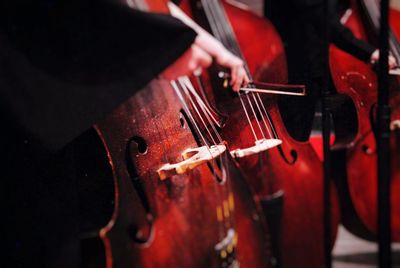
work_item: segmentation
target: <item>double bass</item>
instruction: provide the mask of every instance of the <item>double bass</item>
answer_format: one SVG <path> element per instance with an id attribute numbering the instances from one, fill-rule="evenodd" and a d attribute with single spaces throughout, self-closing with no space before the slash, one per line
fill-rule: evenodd
<path id="1" fill-rule="evenodd" d="M 338 188 L 340 193 L 344 225 L 355 234 L 367 239 L 376 240 L 377 224 L 377 153 L 374 132 L 376 117 L 377 93 L 377 75 L 370 65 L 360 61 L 332 46 L 330 52 L 330 67 L 334 85 L 338 92 L 350 96 L 356 107 L 356 119 L 352 123 L 355 127 L 353 133 L 349 133 L 350 141 L 341 145 L 346 149 L 335 152 L 337 166 L 346 172 L 337 175 Z M 390 151 L 391 157 L 391 215 L 392 237 L 393 241 L 400 241 L 400 197 L 396 192 L 400 185 L 400 169 L 399 165 L 400 147 L 400 138 L 399 123 L 400 115 L 399 108 L 400 95 L 398 78 L 392 76 L 390 89 L 391 125 Z M 366 41 L 375 42 L 378 16 L 365 11 L 372 8 L 378 10 L 375 1 L 352 0 L 351 7 L 346 14 L 344 24 L 353 31 L 356 37 Z M 391 50 L 399 63 L 400 47 L 398 41 L 394 39 L 394 35 L 390 34 L 391 38 L 390 43 Z M 376 23 L 368 24 L 368 21 Z"/>
<path id="2" fill-rule="evenodd" d="M 226 146 L 222 144 L 212 144 L 206 140 L 201 139 L 202 133 L 195 128 L 197 124 L 183 98 L 178 96 L 168 80 L 157 78 L 133 96 L 95 126 L 89 137 L 96 137 L 97 142 L 92 142 L 90 148 L 82 147 L 78 154 L 82 159 L 91 152 L 102 153 L 99 164 L 95 163 L 80 169 L 81 179 L 86 181 L 86 185 L 96 185 L 107 180 L 107 185 L 113 185 L 113 196 L 106 206 L 110 216 L 107 220 L 103 218 L 93 222 L 89 219 L 83 239 L 83 266 L 88 267 L 235 267 L 269 267 L 268 244 L 264 238 L 265 228 L 261 223 L 257 208 L 245 181 L 226 156 Z M 130 5 L 134 4 L 137 8 L 161 12 L 168 12 L 163 1 L 136 2 L 130 1 Z M 82 142 L 84 146 L 89 144 Z"/>
<path id="3" fill-rule="evenodd" d="M 398 40 L 399 40 L 400 36 L 400 10 L 393 7 L 391 7 L 389 11 L 389 20 L 390 26 L 395 38 Z"/>
<path id="4" fill-rule="evenodd" d="M 198 82 L 198 95 L 202 96 L 208 107 L 214 108 L 215 113 L 221 115 L 222 120 L 210 121 L 207 127 L 219 129 L 220 137 L 228 142 L 229 149 L 242 171 L 246 174 L 254 193 L 255 200 L 263 207 L 264 217 L 270 231 L 274 256 L 281 267 L 319 267 L 323 265 L 323 199 L 322 189 L 323 179 L 321 162 L 308 142 L 298 142 L 291 138 L 284 127 L 274 95 L 258 95 L 252 90 L 263 83 L 253 83 L 241 93 L 235 94 L 223 87 L 224 72 L 216 66 L 201 77 L 192 78 Z M 253 80 L 283 84 L 287 83 L 287 74 L 286 61 L 281 40 L 273 26 L 267 21 L 240 7 L 231 1 L 229 3 L 217 0 L 201 0 L 199 1 L 184 1 L 179 5 L 204 28 L 208 30 L 226 47 L 233 53 L 243 59 L 248 76 Z M 335 236 L 339 220 L 335 193 L 333 196 L 333 236 Z M 307 242 L 307 249 L 303 246 Z"/>

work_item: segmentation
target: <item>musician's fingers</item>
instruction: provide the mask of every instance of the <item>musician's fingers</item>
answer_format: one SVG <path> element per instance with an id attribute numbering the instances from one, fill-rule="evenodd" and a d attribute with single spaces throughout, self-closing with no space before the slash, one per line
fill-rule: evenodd
<path id="1" fill-rule="evenodd" d="M 245 77 L 245 71 L 243 67 L 239 67 L 238 69 L 237 67 L 237 78 L 235 82 L 232 87 L 233 90 L 237 92 L 239 91 L 244 81 Z"/>
<path id="2" fill-rule="evenodd" d="M 232 86 L 236 83 L 238 76 L 238 68 L 236 66 L 232 66 L 234 67 L 231 67 L 231 76 L 230 85 Z"/>
<path id="3" fill-rule="evenodd" d="M 244 74 L 244 78 L 243 85 L 245 86 L 249 84 L 250 80 L 245 70 L 243 68 Z"/>
<path id="4" fill-rule="evenodd" d="M 200 68 L 206 68 L 210 66 L 212 62 L 212 59 L 210 55 L 202 49 L 199 47 L 195 45 L 193 45 L 192 48 L 193 52 L 193 56 L 191 61 L 189 64 L 191 72 L 194 72 Z"/>

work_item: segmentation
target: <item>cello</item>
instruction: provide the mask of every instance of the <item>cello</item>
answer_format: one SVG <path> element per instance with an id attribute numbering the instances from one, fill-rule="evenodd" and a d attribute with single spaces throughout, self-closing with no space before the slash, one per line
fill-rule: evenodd
<path id="1" fill-rule="evenodd" d="M 214 68 L 201 79 L 197 77 L 199 94 L 208 103 L 207 107 L 215 107 L 218 113 L 224 115 L 224 122 L 210 122 L 209 127 L 218 129 L 222 138 L 228 141 L 230 151 L 243 171 L 247 175 L 256 200 L 264 209 L 264 216 L 271 234 L 274 255 L 277 259 L 280 267 L 320 267 L 323 263 L 323 249 L 322 164 L 308 143 L 295 141 L 288 134 L 284 126 L 277 107 L 275 97 L 255 94 L 251 93 L 252 88 L 246 88 L 250 93 L 234 94 L 223 88 L 220 69 Z M 287 68 L 282 43 L 273 26 L 267 21 L 257 17 L 250 12 L 238 7 L 231 2 L 211 0 L 183 2 L 179 5 L 188 13 L 192 15 L 203 28 L 207 29 L 233 53 L 244 60 L 249 78 L 254 74 L 254 79 L 283 84 L 287 82 Z M 338 210 L 334 205 L 333 216 L 333 236 L 338 225 Z M 310 232 L 316 235 L 310 240 Z M 308 248 L 303 246 L 307 240 Z M 266 143 L 266 148 L 261 146 Z M 335 194 L 332 201 L 335 202 Z"/>
<path id="2" fill-rule="evenodd" d="M 356 132 L 352 134 L 350 142 L 342 144 L 346 149 L 335 152 L 337 164 L 346 171 L 338 176 L 337 180 L 340 193 L 344 225 L 353 233 L 366 239 L 375 240 L 377 228 L 377 165 L 376 144 L 374 136 L 375 112 L 377 101 L 377 76 L 373 69 L 367 64 L 356 59 L 332 46 L 330 50 L 330 67 L 334 85 L 338 92 L 349 95 L 354 102 L 357 112 L 356 121 L 352 123 L 356 126 Z M 398 164 L 400 148 L 400 140 L 398 124 L 400 116 L 399 109 L 400 97 L 398 87 L 398 78 L 393 77 L 390 90 L 390 105 L 392 109 L 391 122 L 391 185 L 392 193 L 391 198 L 392 238 L 395 242 L 400 240 L 400 197 L 395 191 L 400 185 L 400 169 Z M 350 28 L 357 37 L 364 40 L 373 41 L 374 31 L 378 25 L 366 25 L 367 21 L 377 21 L 376 15 L 366 20 L 364 11 L 367 7 L 371 8 L 377 3 L 353 0 L 351 4 L 351 9 L 347 13 L 345 25 Z M 391 38 L 395 36 L 391 34 L 390 47 L 394 56 L 400 52 L 398 44 Z M 335 143 L 340 144 L 340 141 Z"/>
<path id="3" fill-rule="evenodd" d="M 396 9 L 393 7 L 391 7 L 389 11 L 390 25 L 391 28 L 397 40 L 399 40 L 400 36 L 400 10 Z"/>
<path id="4" fill-rule="evenodd" d="M 98 151 L 103 153 L 103 161 L 106 165 L 105 172 L 113 182 L 114 189 L 112 214 L 108 221 L 85 235 L 87 247 L 84 262 L 85 267 L 101 266 L 115 267 L 237 267 L 241 264 L 247 267 L 268 267 L 267 246 L 263 237 L 264 230 L 259 220 L 258 212 L 245 182 L 232 164 L 225 160 L 224 154 L 226 147 L 222 144 L 212 145 L 200 138 L 202 134 L 196 130 L 196 124 L 184 100 L 175 94 L 169 81 L 159 78 L 138 92 L 103 120 L 96 125 L 94 134 L 99 141 L 96 146 L 103 146 Z M 129 4 L 141 9 L 150 7 L 150 11 L 167 12 L 164 2 L 152 1 L 147 3 L 130 1 Z M 85 168 L 80 172 L 83 176 L 95 177 L 102 173 L 97 171 L 98 165 L 93 165 L 92 170 Z"/>

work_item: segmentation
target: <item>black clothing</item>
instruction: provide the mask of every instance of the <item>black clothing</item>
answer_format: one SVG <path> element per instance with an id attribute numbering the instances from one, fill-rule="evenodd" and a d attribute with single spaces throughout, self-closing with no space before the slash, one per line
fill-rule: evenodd
<path id="1" fill-rule="evenodd" d="M 283 1 L 275 0 L 266 0 L 269 2 L 268 9 L 269 17 L 279 32 L 284 42 L 288 60 L 290 81 L 297 82 L 302 82 L 312 78 L 323 76 L 324 63 L 325 57 L 321 55 L 325 49 L 324 44 L 325 29 L 324 28 L 325 19 L 324 14 L 324 0 L 287 0 Z M 374 50 L 372 46 L 354 37 L 353 33 L 347 28 L 341 24 L 334 8 L 329 21 L 331 42 L 341 49 L 366 62 Z M 336 6 L 335 1 L 330 0 L 331 6 Z"/>
<path id="2" fill-rule="evenodd" d="M 308 97 L 281 97 L 279 103 L 284 121 L 290 134 L 295 138 L 299 140 L 307 140 L 310 133 L 315 107 L 315 102 L 319 95 L 323 85 L 324 77 L 324 73 L 328 65 L 325 53 L 326 49 L 324 40 L 326 33 L 325 27 L 324 6 L 324 0 L 267 0 L 266 11 L 271 20 L 281 35 L 284 43 L 288 63 L 289 83 L 302 83 L 306 85 Z M 330 8 L 333 14 L 329 15 L 329 26 L 331 42 L 343 50 L 366 62 L 374 50 L 372 46 L 360 40 L 356 39 L 350 30 L 341 24 L 334 8 Z M 335 8 L 335 1 L 330 0 L 329 4 Z"/>
<path id="3" fill-rule="evenodd" d="M 72 156 L 67 144 L 109 113 L 118 105 L 145 85 L 182 54 L 191 44 L 196 36 L 195 32 L 176 19 L 166 15 L 146 13 L 132 10 L 124 5 L 98 0 L 20 0 L 16 1 L 1 1 L 0 6 L 0 114 L 3 124 L 1 150 L 7 157 L 2 163 L 3 181 L 6 199 L 5 224 L 6 263 L 12 263 L 12 267 L 64 267 L 73 268 L 78 266 L 79 234 L 77 203 L 77 184 Z"/>
<path id="4" fill-rule="evenodd" d="M 11 111 L 17 122 L 31 134 L 52 149 L 58 149 L 88 128 L 95 122 L 103 117 L 134 92 L 142 87 L 170 64 L 187 49 L 194 39 L 195 32 L 176 19 L 166 15 L 149 14 L 133 10 L 121 5 L 112 4 L 107 1 L 85 0 L 25 1 L 26 5 L 0 4 L 0 69 L 2 78 L 0 82 L 1 104 Z"/>

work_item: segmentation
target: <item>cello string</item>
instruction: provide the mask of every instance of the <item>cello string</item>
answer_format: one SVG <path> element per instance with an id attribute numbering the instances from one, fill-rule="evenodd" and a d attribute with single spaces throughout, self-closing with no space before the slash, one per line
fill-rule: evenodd
<path id="1" fill-rule="evenodd" d="M 245 104 L 242 98 L 240 93 L 238 93 L 239 99 L 243 108 L 244 111 L 247 119 L 252 131 L 253 135 L 255 139 L 256 142 L 258 139 L 257 135 L 256 134 L 250 118 L 250 116 L 245 106 Z"/>
<path id="2" fill-rule="evenodd" d="M 230 217 L 225 217 L 228 215 L 225 213 L 229 213 L 229 209 L 227 212 L 226 207 L 227 209 L 226 205 L 228 201 L 224 200 L 221 207 L 223 214 L 223 220 L 225 223 L 227 228 L 229 228 L 231 226 L 230 221 L 232 221 L 232 215 L 230 212 Z M 229 197 L 229 193 L 232 191 L 228 189 L 231 189 L 230 181 L 228 178 L 221 183 L 227 182 L 225 187 L 221 187 L 223 188 L 220 190 L 225 190 L 225 192 L 228 190 L 228 199 Z M 223 170 L 223 174 L 226 174 L 227 176 L 228 177 L 224 176 L 224 177 L 229 178 L 230 174 L 229 173 L 229 169 L 227 169 L 222 165 Z M 214 127 L 215 134 L 216 133 L 218 133 Z M 222 157 L 221 156 L 221 161 L 223 161 Z M 212 126 L 214 125 L 212 124 L 211 124 Z M 207 116 L 207 113 L 206 114 Z"/>
<path id="3" fill-rule="evenodd" d="M 186 112 L 192 123 L 195 127 L 198 133 L 209 151 L 210 155 L 211 155 L 210 147 L 199 127 L 191 112 L 187 103 L 186 102 L 176 81 L 170 81 L 173 88 L 181 102 Z M 226 232 L 224 223 L 219 221 L 218 216 L 218 208 L 216 208 L 217 212 L 217 219 L 219 223 L 219 236 L 220 242 L 225 236 L 225 232 Z M 217 191 L 214 186 L 214 192 L 216 192 L 216 196 L 218 200 L 218 201 L 221 205 L 223 202 L 221 196 L 219 192 L 219 188 Z M 212 173 L 214 178 L 216 178 L 216 174 L 214 168 L 212 168 Z M 213 162 L 215 166 L 215 161 L 213 158 Z M 222 205 L 219 206 L 222 207 Z"/>
<path id="4" fill-rule="evenodd" d="M 203 125 L 211 140 L 213 144 L 217 144 L 217 143 L 214 138 L 207 126 L 206 122 L 204 121 L 203 117 L 198 109 L 198 108 L 190 94 L 185 82 L 184 83 L 183 77 L 179 77 L 178 80 L 182 90 L 189 100 L 189 101 L 191 104 Z"/>
<path id="5" fill-rule="evenodd" d="M 234 200 L 232 193 L 232 189 L 231 180 L 227 180 L 227 188 L 222 188 L 225 190 L 229 189 L 227 194 L 225 191 L 225 196 L 227 196 L 228 200 L 228 201 L 224 203 L 224 207 L 223 207 L 226 211 L 226 204 L 228 204 L 228 209 L 227 213 L 229 213 L 229 215 L 225 215 L 225 210 L 224 213 L 224 217 L 229 216 L 229 218 L 230 222 L 226 222 L 227 226 L 225 227 L 229 228 L 229 227 L 233 228 L 235 225 L 235 220 L 230 212 L 230 207 L 229 203 L 231 203 L 233 206 Z M 255 141 L 258 140 L 256 134 L 246 107 L 240 94 L 239 92 L 238 95 L 241 102 L 243 109 L 246 115 L 246 118 L 251 128 Z M 212 8 L 208 5 L 207 0 L 202 0 L 203 7 L 206 14 L 208 13 L 209 15 L 207 15 L 208 19 L 213 19 L 213 16 L 210 16 L 210 13 L 212 14 Z M 217 34 L 218 32 L 218 23 L 211 23 L 209 24 L 213 24 L 214 29 Z M 229 177 L 229 169 L 227 169 L 228 175 Z M 233 208 L 232 206 L 232 210 L 231 212 L 233 212 Z"/>
<path id="6" fill-rule="evenodd" d="M 230 221 L 225 222 L 226 228 L 230 228 L 234 227 L 234 221 L 233 217 L 234 209 L 234 198 L 232 193 L 231 190 L 230 190 L 227 194 L 227 199 L 223 201 L 222 209 L 224 217 L 229 217 Z M 207 118 L 209 124 L 211 124 L 212 128 L 216 135 L 219 139 L 221 144 L 223 142 L 217 130 L 212 122 L 210 117 L 209 117 L 208 113 L 206 113 L 204 106 L 200 105 L 201 109 L 202 107 L 203 112 Z M 189 78 L 188 77 L 184 77 L 184 81 L 189 89 L 189 91 L 192 91 L 194 96 L 196 96 L 201 99 L 200 97 L 195 90 Z M 231 189 L 231 182 L 230 180 L 225 180 L 227 184 L 227 189 Z M 226 172 L 228 177 L 230 176 L 229 173 L 229 169 L 225 169 L 222 165 L 223 171 L 222 169 L 222 173 Z M 199 86 L 202 88 L 201 84 Z"/>
<path id="7" fill-rule="evenodd" d="M 223 43 L 223 39 L 224 39 L 220 29 L 219 28 L 220 24 L 216 21 L 216 16 L 213 11 L 216 8 L 209 6 L 209 3 L 212 3 L 212 1 L 202 0 L 202 4 L 205 12 L 210 23 L 209 23 L 212 30 L 215 36 Z M 255 140 L 258 140 L 255 130 L 248 111 L 242 97 L 243 93 L 237 92 L 238 96 L 240 100 L 241 104 L 246 116 L 247 121 L 250 126 Z M 255 114 L 252 115 L 256 116 Z"/>
<path id="8" fill-rule="evenodd" d="M 201 93 L 202 91 L 202 96 L 199 95 L 195 89 L 194 92 L 195 97 L 201 100 L 205 99 L 206 101 L 207 99 L 205 92 L 207 92 L 206 91 L 203 85 L 202 80 L 201 74 L 198 73 L 194 74 L 194 75 L 196 79 L 196 85 L 198 85 Z M 210 110 L 207 106 L 203 101 L 200 101 L 202 108 L 206 110 L 208 115 L 210 116 L 215 125 L 221 128 L 223 127 L 219 121 L 218 121 Z"/>
<path id="9" fill-rule="evenodd" d="M 200 129 L 189 109 L 189 108 L 180 91 L 178 85 L 175 80 L 170 81 L 170 82 L 173 88 L 181 102 L 184 108 L 184 109 L 192 122 L 198 133 L 200 137 L 203 142 L 207 147 L 209 151 L 210 155 L 212 155 L 211 150 L 210 152 L 208 143 L 203 135 L 203 134 Z"/>
<path id="10" fill-rule="evenodd" d="M 191 93 L 194 95 L 198 102 L 201 109 L 205 115 L 209 125 L 210 125 L 217 138 L 219 143 L 223 143 L 223 139 L 222 138 L 219 134 L 213 123 L 214 121 L 210 118 L 209 113 L 209 112 L 203 103 L 203 105 L 200 104 L 203 102 L 203 101 L 199 95 L 198 95 L 189 78 L 186 76 L 187 77 L 183 77 L 184 82 Z M 203 90 L 202 86 L 200 84 L 197 86 L 201 87 L 201 90 Z"/>
<path id="11" fill-rule="evenodd" d="M 225 18 L 225 19 L 227 23 L 223 24 L 222 23 L 220 24 L 225 26 L 225 34 L 227 38 L 227 41 L 232 49 L 239 57 L 241 57 L 244 62 L 244 66 L 248 76 L 251 80 L 253 80 L 248 66 L 239 47 L 232 28 L 229 23 L 229 21 L 221 2 L 219 0 L 215 1 L 218 6 L 217 10 L 219 11 L 220 15 L 221 18 Z M 268 117 L 268 114 L 265 109 L 263 110 L 260 109 L 260 105 L 262 107 L 264 106 L 258 93 L 254 93 L 252 92 L 251 94 L 257 106 L 258 111 L 260 114 L 265 127 L 268 133 L 271 137 L 273 137 L 271 132 L 267 125 L 268 125 L 265 119 L 265 116 Z M 257 95 L 258 98 L 256 98 L 256 94 Z M 265 113 L 262 112 L 264 111 Z"/>
<path id="12" fill-rule="evenodd" d="M 208 151 L 209 151 L 210 155 L 212 155 L 206 140 L 201 132 L 188 107 L 182 95 L 180 94 L 178 86 L 175 81 L 170 81 L 170 83 L 175 92 L 180 100 L 187 115 L 196 129 L 198 134 L 203 141 L 203 142 L 206 146 Z M 219 222 L 218 223 L 218 230 L 219 240 L 223 239 L 224 237 L 225 226 Z M 134 8 L 138 8 L 137 3 L 132 0 L 127 0 L 127 3 L 129 7 Z M 221 203 L 221 199 L 220 194 L 214 187 L 214 192 L 218 192 L 216 194 L 217 198 Z M 147 6 L 148 5 L 143 2 L 140 3 L 144 5 L 144 6 L 143 10 L 147 10 Z M 212 170 L 214 178 L 216 176 L 213 168 Z M 142 1 L 140 0 L 135 0 L 138 1 Z"/>
<path id="13" fill-rule="evenodd" d="M 273 138 L 278 138 L 275 128 L 273 124 L 270 116 L 265 107 L 264 103 L 261 98 L 260 94 L 252 92 L 251 94 L 253 97 L 257 106 L 258 110 L 262 116 L 262 120 L 266 129 L 267 129 L 269 135 Z M 228 24 L 228 29 L 231 43 L 235 48 L 238 54 L 242 55 L 241 51 L 239 47 L 237 45 L 237 41 L 235 40 L 235 36 L 231 27 L 230 28 Z M 248 75 L 252 80 L 252 76 L 248 67 L 246 63 L 245 62 L 245 67 Z M 221 6 L 222 11 L 220 12 L 224 12 Z M 268 124 L 266 121 L 267 118 Z M 244 60 L 243 55 L 242 57 Z"/>
<path id="14" fill-rule="evenodd" d="M 252 77 L 249 69 L 245 61 L 237 42 L 233 31 L 223 7 L 221 2 L 218 0 L 215 1 L 216 5 L 215 10 L 219 11 L 219 16 L 225 19 L 227 23 L 218 23 L 223 26 L 221 27 L 225 26 L 225 36 L 227 37 L 227 41 L 226 41 L 235 53 L 237 55 L 244 61 L 244 66 L 248 76 L 252 81 Z M 261 116 L 266 129 L 267 129 L 269 136 L 277 138 L 276 132 L 272 123 L 271 119 L 259 94 L 260 93 L 255 93 L 246 93 L 252 95 L 254 100 L 257 105 L 258 110 Z M 267 117 L 268 123 L 267 123 L 265 118 Z M 269 124 L 270 128 L 267 128 Z"/>
<path id="15" fill-rule="evenodd" d="M 228 32 L 231 39 L 230 41 L 231 45 L 231 48 L 236 48 L 236 52 L 239 57 L 243 60 L 245 69 L 250 80 L 252 80 L 250 71 L 246 62 L 240 50 L 240 49 L 234 39 L 234 34 L 232 29 L 229 24 L 229 21 L 226 15 L 222 6 L 221 2 L 218 2 L 219 6 L 220 7 L 215 9 L 219 11 L 224 14 L 220 14 L 220 18 L 225 18 L 226 20 L 226 27 L 229 27 Z M 254 95 L 252 96 L 257 95 L 256 104 L 257 102 L 257 98 L 259 100 L 261 105 L 257 107 L 258 108 L 263 121 L 265 126 L 267 125 L 264 116 L 265 115 L 270 123 L 271 129 L 274 133 L 276 133 L 270 117 L 265 108 L 264 104 L 261 99 L 258 93 L 256 94 L 252 93 L 250 94 Z M 267 253 L 270 257 L 273 254 L 270 252 L 269 245 L 268 247 Z M 258 159 L 261 160 L 260 164 L 263 165 L 263 158 L 265 157 L 262 157 Z M 262 107 L 263 109 L 264 110 L 260 111 L 260 106 Z M 266 154 L 261 154 L 261 156 L 267 156 L 266 155 Z M 225 23 L 221 23 L 222 26 Z M 267 240 L 270 240 L 269 236 Z M 257 121 L 257 117 L 255 116 L 255 117 Z M 265 128 L 268 130 L 268 127 Z M 262 113 L 265 112 L 265 114 Z"/>
<path id="16" fill-rule="evenodd" d="M 228 220 L 231 220 L 232 220 L 232 215 L 230 212 L 230 218 L 228 219 L 227 214 L 225 213 L 229 213 L 229 210 L 226 210 L 230 208 L 225 204 L 228 204 L 228 199 L 227 199 L 225 200 L 224 200 L 220 209 L 223 209 L 223 213 L 224 215 L 223 219 L 225 223 L 227 228 L 231 227 Z M 229 169 L 225 169 L 224 166 L 225 165 L 222 165 L 223 170 L 223 174 L 226 172 L 229 179 Z M 223 183 L 226 181 L 228 182 L 229 189 L 231 188 L 230 185 L 230 180 L 224 180 L 221 182 Z M 227 189 L 226 186 L 221 188 L 223 189 L 221 190 L 225 190 Z M 191 84 L 190 81 L 191 80 L 188 80 L 189 84 Z M 215 128 L 213 129 L 218 133 Z M 205 115 L 208 115 L 206 112 Z M 224 177 L 226 177 L 225 175 Z M 222 160 L 222 157 L 221 158 Z"/>
<path id="17" fill-rule="evenodd" d="M 231 194 L 231 181 L 224 178 L 229 178 L 229 169 L 226 169 L 224 165 L 221 165 L 222 169 L 222 173 L 223 179 L 221 183 L 226 183 L 226 186 L 222 188 L 227 198 L 225 199 L 220 198 L 220 203 L 219 212 L 217 212 L 222 218 L 224 226 L 229 229 L 234 226 L 232 216 L 233 210 L 231 211 L 234 202 L 233 198 Z M 206 123 L 197 107 L 198 105 L 202 111 L 207 119 L 208 123 L 212 126 L 212 129 L 221 142 L 222 144 L 222 139 L 219 134 L 207 112 L 205 111 L 203 106 L 200 103 L 201 98 L 197 94 L 189 78 L 186 76 L 178 79 L 182 89 L 190 101 L 197 114 L 200 118 L 204 126 L 207 130 L 211 138 L 213 138 L 209 131 Z M 197 106 L 196 103 L 191 96 L 190 91 L 195 97 L 198 96 L 197 101 Z M 222 161 L 223 154 L 220 155 Z M 216 164 L 214 159 L 214 164 Z"/>
<path id="18" fill-rule="evenodd" d="M 266 130 L 267 130 L 269 137 L 273 138 L 274 137 L 269 127 L 268 127 L 265 119 L 263 115 L 262 117 L 262 121 L 264 124 Z M 258 103 L 257 98 L 255 94 L 252 94 L 253 99 L 255 100 L 255 104 L 256 104 L 258 110 L 261 111 L 260 104 L 259 106 L 259 101 Z M 258 96 L 260 99 L 260 103 L 262 103 L 262 101 L 259 95 Z M 268 119 L 268 115 L 266 112 L 266 116 Z M 263 114 L 260 112 L 261 116 Z"/>
<path id="19" fill-rule="evenodd" d="M 258 119 L 257 118 L 256 113 L 252 104 L 252 101 L 250 99 L 249 94 L 246 94 L 246 99 L 247 97 L 248 102 L 250 105 L 251 109 L 253 112 L 254 115 L 255 113 L 255 118 L 258 126 L 264 139 L 266 138 L 264 132 L 263 132 L 260 124 Z M 262 115 L 261 112 L 260 115 Z"/>
<path id="20" fill-rule="evenodd" d="M 185 77 L 179 77 L 178 80 L 181 89 L 185 94 L 189 100 L 195 110 L 195 111 L 203 124 L 204 127 L 208 133 L 214 145 L 218 145 L 217 144 L 207 126 L 207 125 L 204 120 L 203 117 L 199 111 L 198 108 L 190 94 L 185 82 Z M 219 149 L 219 147 L 216 147 L 216 148 L 221 155 L 222 153 Z M 188 84 L 191 85 L 190 79 Z M 212 123 L 210 120 L 209 123 Z"/>
<path id="21" fill-rule="evenodd" d="M 214 125 L 217 121 L 212 115 L 210 111 L 204 103 L 203 100 L 196 91 L 189 77 L 185 76 L 182 80 L 185 84 L 189 91 L 196 99 L 202 111 L 206 117 L 209 124 L 211 125 L 214 132 L 219 142 L 222 143 L 223 141 L 222 137 L 219 134 L 217 130 Z M 200 90 L 204 90 L 201 84 L 197 84 L 200 88 Z"/>
<path id="22" fill-rule="evenodd" d="M 201 132 L 188 107 L 182 95 L 180 94 L 178 86 L 175 81 L 170 81 L 170 83 L 175 92 L 180 100 L 187 115 L 196 129 L 198 134 L 203 141 L 206 146 L 208 151 L 209 151 L 210 155 L 212 155 L 206 140 L 202 133 Z M 225 236 L 225 226 L 219 222 L 218 221 L 219 231 L 220 242 Z M 137 8 L 137 2 L 133 3 L 133 0 L 127 0 L 130 7 L 134 7 L 135 5 Z M 214 192 L 218 192 L 216 194 L 217 198 L 221 203 L 221 199 L 220 192 L 215 189 L 215 186 L 214 188 Z M 144 5 L 143 9 L 147 9 L 147 4 L 140 2 Z M 212 171 L 214 178 L 216 177 L 215 171 L 213 168 Z"/>
<path id="23" fill-rule="evenodd" d="M 229 47 L 232 52 L 237 56 L 244 59 L 242 54 L 240 50 L 237 46 L 233 38 L 234 35 L 229 26 L 227 17 L 223 9 L 222 4 L 218 1 L 212 1 L 213 5 L 215 6 L 210 9 L 218 13 L 213 13 L 213 18 L 214 16 L 213 22 L 217 25 L 218 33 L 216 34 L 221 41 L 222 42 Z M 263 138 L 266 138 L 264 131 L 259 122 L 256 111 L 254 108 L 254 105 L 252 101 L 249 97 L 249 94 L 255 94 L 253 93 L 247 93 L 240 94 L 238 93 L 239 97 L 245 95 L 254 117 L 257 123 L 258 128 L 262 134 Z M 253 97 L 254 100 L 259 113 L 265 125 L 267 125 L 262 111 L 259 104 L 257 103 L 257 99 Z M 249 78 L 251 79 L 251 75 L 247 65 L 244 61 L 244 67 Z M 225 18 L 227 23 L 219 22 L 218 21 L 219 18 Z M 270 136 L 271 134 L 268 128 L 265 128 Z"/>
<path id="24" fill-rule="evenodd" d="M 190 94 L 190 89 L 187 89 L 190 87 L 194 89 L 192 84 L 188 77 L 183 77 L 177 78 L 181 86 L 181 88 L 190 101 L 197 114 L 200 118 L 201 122 L 202 122 L 204 127 L 209 134 L 211 139 L 212 139 L 214 144 L 217 144 L 214 139 L 208 128 L 208 126 L 205 122 L 200 112 L 199 111 L 197 106 Z M 208 119 L 208 123 L 212 125 L 212 122 L 209 117 L 207 117 L 207 113 L 205 113 L 204 112 L 204 109 L 203 112 Z M 221 156 L 223 152 L 219 151 L 219 147 L 216 147 Z M 215 128 L 212 128 L 215 130 L 215 134 L 219 136 L 219 135 Z M 202 106 L 198 104 L 200 107 Z M 221 138 L 221 142 L 222 144 L 222 140 Z"/>
<path id="25" fill-rule="evenodd" d="M 265 105 L 264 105 L 260 96 L 260 94 L 257 94 L 257 96 L 261 104 L 262 104 L 261 107 L 263 110 L 269 123 L 269 126 L 271 126 L 271 130 L 273 133 L 272 137 L 278 139 L 279 139 L 279 137 L 276 131 L 273 123 L 271 118 L 269 114 L 266 110 Z"/>

